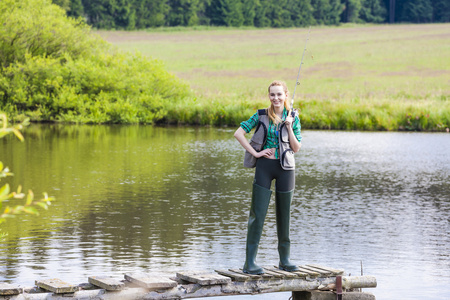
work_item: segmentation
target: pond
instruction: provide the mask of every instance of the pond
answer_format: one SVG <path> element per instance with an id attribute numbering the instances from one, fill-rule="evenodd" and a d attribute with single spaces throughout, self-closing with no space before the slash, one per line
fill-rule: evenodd
<path id="1" fill-rule="evenodd" d="M 36 197 L 46 192 L 57 199 L 47 211 L 41 210 L 39 216 L 21 215 L 4 223 L 1 228 L 10 234 L 0 245 L 0 281 L 33 286 L 36 279 L 57 278 L 73 283 L 87 282 L 87 276 L 116 274 L 119 278 L 126 272 L 142 271 L 157 274 L 174 274 L 179 271 L 242 267 L 244 261 L 246 230 L 254 169 L 242 168 L 243 150 L 233 136 L 234 128 L 125 126 L 67 126 L 42 124 L 31 126 L 24 131 L 25 142 L 10 137 L 0 140 L 0 159 L 16 175 L 1 181 L 15 188 L 21 183 L 24 190 L 32 189 Z M 355 132 L 303 130 L 303 148 L 296 156 L 296 187 L 292 209 L 291 234 L 292 244 L 291 259 L 299 264 L 316 263 L 342 269 L 353 275 L 363 274 L 376 276 L 379 287 L 365 290 L 374 293 L 377 299 L 448 299 L 450 292 L 450 135 L 445 133 Z M 257 260 L 263 265 L 278 264 L 274 207 L 272 200 Z M 290 292 L 259 296 L 239 296 L 226 299 L 288 299 Z"/>

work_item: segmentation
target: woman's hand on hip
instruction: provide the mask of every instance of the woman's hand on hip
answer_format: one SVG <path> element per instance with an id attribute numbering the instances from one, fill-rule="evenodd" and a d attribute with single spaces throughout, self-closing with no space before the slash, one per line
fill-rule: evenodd
<path id="1" fill-rule="evenodd" d="M 275 149 L 271 148 L 269 149 L 263 149 L 262 151 L 258 152 L 257 153 L 256 158 L 264 157 L 267 158 L 274 158 L 275 156 Z"/>

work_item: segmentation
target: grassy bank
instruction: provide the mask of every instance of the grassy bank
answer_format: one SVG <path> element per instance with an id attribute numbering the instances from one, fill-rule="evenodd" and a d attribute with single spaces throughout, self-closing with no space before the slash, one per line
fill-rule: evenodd
<path id="1" fill-rule="evenodd" d="M 450 124 L 450 24 L 427 24 L 421 25 L 312 27 L 301 75 L 301 85 L 296 91 L 295 106 L 301 110 L 302 127 L 309 128 L 379 130 L 414 130 L 445 131 Z M 164 104 L 167 114 L 162 122 L 196 124 L 235 125 L 250 116 L 255 109 L 268 106 L 266 88 L 273 79 L 285 80 L 293 92 L 298 69 L 308 30 L 296 27 L 296 29 L 199 30 L 142 32 L 99 32 L 104 38 L 125 50 L 138 50 L 144 54 L 163 61 L 167 69 L 187 81 L 195 93 L 195 98 Z"/>

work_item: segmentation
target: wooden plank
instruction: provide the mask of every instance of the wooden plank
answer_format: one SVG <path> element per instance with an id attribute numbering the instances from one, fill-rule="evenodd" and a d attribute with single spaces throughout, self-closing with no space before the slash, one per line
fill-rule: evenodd
<path id="1" fill-rule="evenodd" d="M 320 276 L 320 273 L 306 269 L 301 266 L 298 266 L 299 270 L 298 272 L 306 273 L 311 277 L 316 277 Z"/>
<path id="2" fill-rule="evenodd" d="M 125 284 L 122 282 L 118 280 L 111 277 L 101 276 L 90 276 L 92 277 L 88 277 L 88 282 L 93 285 L 100 287 L 106 290 L 111 291 L 121 290 L 125 288 Z"/>
<path id="3" fill-rule="evenodd" d="M 313 272 L 317 272 L 318 273 L 322 276 L 323 276 L 327 277 L 332 275 L 333 274 L 329 271 L 327 271 L 316 268 L 305 265 L 306 266 L 301 266 L 302 268 L 313 271 Z"/>
<path id="4" fill-rule="evenodd" d="M 254 280 L 263 279 L 267 280 L 275 278 L 270 274 L 266 273 L 257 275 L 252 274 L 244 273 L 242 268 L 238 269 L 230 269 L 230 271 L 239 272 L 241 274 L 246 275 L 250 277 Z"/>
<path id="5" fill-rule="evenodd" d="M 292 273 L 296 274 L 297 275 L 299 276 L 297 277 L 305 278 L 311 275 L 308 275 L 310 274 L 304 272 L 298 271 L 293 271 Z M 312 277 L 314 277 L 313 275 Z"/>
<path id="6" fill-rule="evenodd" d="M 279 274 L 283 275 L 283 277 L 290 278 L 298 278 L 299 276 L 294 273 L 289 272 L 282 270 L 275 266 L 273 267 L 269 267 L 268 270 L 276 273 Z"/>
<path id="7" fill-rule="evenodd" d="M 266 266 L 264 267 L 263 268 L 266 274 L 268 274 L 275 278 L 284 278 L 287 276 L 276 271 L 276 269 L 272 267 Z"/>
<path id="8" fill-rule="evenodd" d="M 334 275 L 342 275 L 344 274 L 344 270 L 331 268 L 329 267 L 322 266 L 317 264 L 307 264 L 306 266 L 312 267 L 314 268 L 323 270 L 331 272 Z"/>
<path id="9" fill-rule="evenodd" d="M 235 281 L 239 281 L 241 282 L 246 281 L 250 279 L 250 277 L 243 275 L 227 270 L 216 270 L 214 271 L 221 275 L 227 276 L 231 278 Z"/>
<path id="10" fill-rule="evenodd" d="M 55 278 L 53 279 L 41 280 L 37 280 L 36 279 L 35 284 L 39 287 L 46 290 L 51 291 L 58 294 L 63 293 L 73 293 L 79 290 L 78 286 L 67 283 L 59 279 Z"/>
<path id="11" fill-rule="evenodd" d="M 23 293 L 23 289 L 16 285 L 0 282 L 0 295 L 5 296 L 12 295 L 16 295 L 22 293 Z"/>
<path id="12" fill-rule="evenodd" d="M 176 273 L 176 276 L 186 281 L 199 284 L 203 286 L 212 285 L 222 284 L 226 284 L 231 282 L 231 278 L 217 274 L 213 273 L 197 272 L 193 271 L 191 272 L 180 272 Z"/>
<path id="13" fill-rule="evenodd" d="M 144 287 L 150 289 L 167 289 L 175 287 L 178 285 L 177 282 L 165 277 L 146 274 L 144 273 L 134 273 L 132 274 L 125 274 L 124 277 L 127 281 L 134 283 L 142 287 Z"/>
<path id="14" fill-rule="evenodd" d="M 230 269 L 228 270 L 239 274 L 242 275 L 246 276 L 253 280 L 255 280 L 262 279 L 263 277 L 262 275 L 258 275 L 248 274 L 243 272 L 242 269 Z"/>

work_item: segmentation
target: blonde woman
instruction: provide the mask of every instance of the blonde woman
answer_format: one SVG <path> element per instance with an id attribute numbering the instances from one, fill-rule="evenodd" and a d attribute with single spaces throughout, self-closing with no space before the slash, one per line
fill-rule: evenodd
<path id="1" fill-rule="evenodd" d="M 293 155 L 301 149 L 301 128 L 300 121 L 296 113 L 290 111 L 288 100 L 289 93 L 286 84 L 281 81 L 273 81 L 268 87 L 268 95 L 270 102 L 269 108 L 258 110 L 249 120 L 242 122 L 234 134 L 236 138 L 246 151 L 244 166 L 249 167 L 256 167 L 253 186 L 251 206 L 249 216 L 246 246 L 246 259 L 243 270 L 247 274 L 263 274 L 265 270 L 256 264 L 256 257 L 272 191 L 270 189 L 272 181 L 275 180 L 276 219 L 277 227 L 279 260 L 279 268 L 286 271 L 294 271 L 299 270 L 297 266 L 290 262 L 290 240 L 289 236 L 290 218 L 290 207 L 295 185 L 295 161 Z M 244 136 L 256 127 L 255 132 L 250 143 Z"/>

